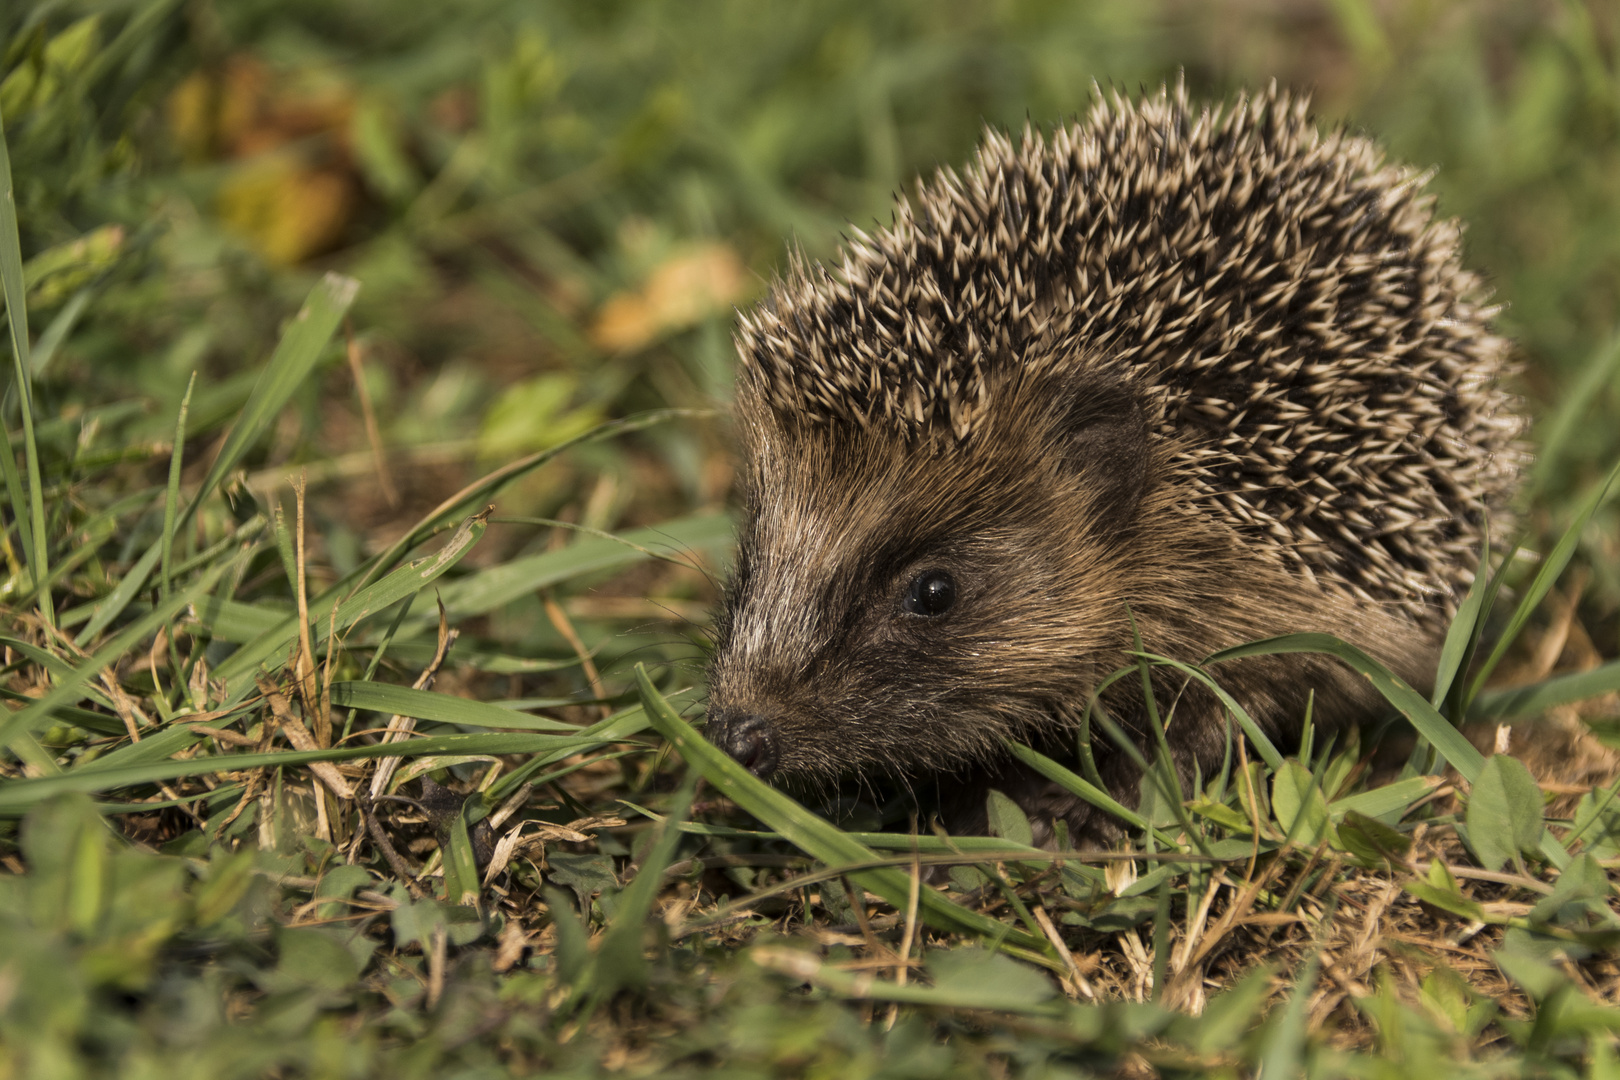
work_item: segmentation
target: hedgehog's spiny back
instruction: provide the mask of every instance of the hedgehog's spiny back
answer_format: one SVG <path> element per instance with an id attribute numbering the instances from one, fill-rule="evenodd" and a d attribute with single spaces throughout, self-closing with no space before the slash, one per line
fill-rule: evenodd
<path id="1" fill-rule="evenodd" d="M 1383 163 L 1373 144 L 1340 132 L 1320 137 L 1306 117 L 1306 103 L 1272 91 L 1221 112 L 1193 113 L 1180 90 L 1137 102 L 1099 100 L 1086 121 L 1044 138 L 1027 130 L 1019 146 L 993 131 L 962 177 L 944 170 L 897 209 L 895 224 L 850 244 L 838 275 L 799 260 L 740 329 L 742 401 L 796 420 L 892 429 L 899 439 L 939 425 L 968 440 L 996 372 L 1009 368 L 1059 377 L 1083 355 L 1131 380 L 1160 432 L 1178 437 L 1174 467 L 1207 510 L 1303 573 L 1371 600 L 1400 602 L 1424 617 L 1472 572 L 1484 508 L 1499 517 L 1518 466 L 1518 421 L 1497 384 L 1507 347 L 1489 330 L 1484 290 L 1460 265 L 1456 224 L 1434 220 L 1421 176 Z"/>

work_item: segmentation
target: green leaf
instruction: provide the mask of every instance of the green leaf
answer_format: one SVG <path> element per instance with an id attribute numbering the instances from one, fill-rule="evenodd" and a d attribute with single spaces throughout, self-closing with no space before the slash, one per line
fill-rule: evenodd
<path id="1" fill-rule="evenodd" d="M 1492 957 L 1504 973 L 1521 987 L 1533 1001 L 1544 1001 L 1568 983 L 1567 977 L 1549 962 L 1550 943 L 1544 939 L 1538 940 L 1523 932 L 1510 931 L 1505 935 L 1502 947 L 1493 952 Z"/>
<path id="2" fill-rule="evenodd" d="M 280 959 L 273 977 L 277 989 L 335 992 L 347 989 L 359 978 L 363 965 L 343 942 L 329 931 L 319 928 L 280 927 L 277 932 L 276 939 Z"/>
<path id="3" fill-rule="evenodd" d="M 1188 804 L 1189 811 L 1232 832 L 1247 834 L 1252 832 L 1252 824 L 1246 815 L 1235 808 L 1223 803 L 1217 803 L 1204 796 Z"/>
<path id="4" fill-rule="evenodd" d="M 1600 927 L 1610 929 L 1620 926 L 1620 918 L 1609 904 L 1613 889 L 1604 866 L 1593 855 L 1585 854 L 1573 860 L 1559 877 L 1552 892 L 1537 903 L 1527 917 L 1533 923 L 1555 923 L 1578 930 Z"/>
<path id="5" fill-rule="evenodd" d="M 1297 845 L 1313 847 L 1329 836 L 1331 828 L 1325 798 L 1310 771 L 1296 761 L 1286 761 L 1283 769 L 1274 774 L 1272 789 L 1272 807 L 1278 822 L 1284 831 Z"/>
<path id="6" fill-rule="evenodd" d="M 1499 869 L 1517 853 L 1535 853 L 1544 833 L 1544 800 L 1535 779 L 1523 762 L 1506 754 L 1496 754 L 1489 758 L 1472 785 L 1466 813 L 1468 843 L 1483 867 L 1490 870 Z"/>
<path id="7" fill-rule="evenodd" d="M 617 889 L 619 882 L 614 873 L 612 858 L 599 852 L 584 853 L 554 852 L 548 858 L 548 881 L 566 886 L 573 890 L 583 911 L 589 913 L 592 895 Z"/>
<path id="8" fill-rule="evenodd" d="M 1435 907 L 1466 919 L 1483 922 L 1486 914 L 1480 904 L 1462 893 L 1455 880 L 1443 863 L 1436 859 L 1430 865 L 1427 880 L 1409 880 L 1401 884 L 1404 890 Z"/>
<path id="9" fill-rule="evenodd" d="M 1012 843 L 1024 846 L 1033 846 L 1033 831 L 1027 816 L 1013 800 L 1001 792 L 993 789 L 988 793 L 987 802 L 988 823 L 991 833 Z"/>
<path id="10" fill-rule="evenodd" d="M 1366 867 L 1374 868 L 1386 865 L 1393 867 L 1403 864 L 1411 846 L 1411 839 L 1373 817 L 1352 810 L 1345 813 L 1337 825 L 1336 834 L 1338 845 L 1357 859 Z"/>
<path id="11" fill-rule="evenodd" d="M 255 852 L 247 849 L 231 854 L 216 848 L 205 879 L 194 895 L 195 922 L 199 927 L 208 928 L 221 921 L 233 911 L 257 879 L 255 871 Z M 326 876 L 340 876 L 343 871 L 358 872 L 369 881 L 369 876 L 361 866 L 341 866 Z M 350 913 L 346 910 L 329 913 L 321 917 L 333 917 Z"/>
<path id="12" fill-rule="evenodd" d="M 1398 820 L 1408 808 L 1444 783 L 1443 778 L 1436 776 L 1416 776 L 1335 800 L 1328 807 L 1330 814 L 1336 817 L 1353 812 L 1373 818 Z"/>
<path id="13" fill-rule="evenodd" d="M 976 1008 L 1023 1011 L 1051 1000 L 1057 991 L 1049 978 L 1036 969 L 995 952 L 972 947 L 931 951 L 925 964 L 939 994 L 962 1002 L 973 1001 Z"/>
<path id="14" fill-rule="evenodd" d="M 1607 789 L 1595 789 L 1582 796 L 1577 806 L 1571 830 L 1564 838 L 1565 845 L 1571 848 L 1578 840 L 1583 846 L 1583 850 L 1603 858 L 1612 858 L 1619 854 L 1617 840 L 1620 840 L 1620 798 L 1616 798 L 1616 790 L 1612 786 Z"/>
<path id="15" fill-rule="evenodd" d="M 782 793 L 770 787 L 717 748 L 708 743 L 669 706 L 650 681 L 643 665 L 637 664 L 636 675 L 644 707 L 652 724 L 687 762 L 724 795 L 799 848 L 832 867 L 861 865 L 879 861 L 875 853 Z M 923 884 L 919 890 L 920 910 L 930 924 L 947 931 L 966 932 L 1045 953 L 1047 943 L 1024 931 L 955 904 L 931 885 Z M 874 867 L 851 872 L 849 877 L 903 911 L 907 907 L 911 886 L 908 874 L 891 867 Z"/>

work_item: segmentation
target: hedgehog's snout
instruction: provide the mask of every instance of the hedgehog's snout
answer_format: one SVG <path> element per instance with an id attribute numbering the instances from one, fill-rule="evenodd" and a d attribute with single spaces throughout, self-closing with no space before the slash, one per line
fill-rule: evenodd
<path id="1" fill-rule="evenodd" d="M 757 776 L 767 778 L 776 771 L 780 758 L 778 739 L 769 721 L 761 715 L 724 709 L 710 711 L 706 732 L 707 738 Z"/>

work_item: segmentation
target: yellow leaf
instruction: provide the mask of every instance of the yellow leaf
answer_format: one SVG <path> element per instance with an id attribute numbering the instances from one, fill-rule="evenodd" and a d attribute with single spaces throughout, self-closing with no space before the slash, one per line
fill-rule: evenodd
<path id="1" fill-rule="evenodd" d="M 603 305 L 591 330 L 591 341 L 604 350 L 627 351 L 641 348 L 671 333 L 697 323 L 742 299 L 748 292 L 746 270 L 736 252 L 724 243 L 709 243 L 680 250 L 654 269 L 640 289 L 615 295 Z"/>
<path id="2" fill-rule="evenodd" d="M 218 200 L 218 215 L 228 226 L 251 241 L 269 261 L 290 265 L 330 247 L 341 235 L 356 195 L 348 176 L 332 170 L 311 169 L 290 156 L 275 156 L 255 162 L 222 186 Z"/>

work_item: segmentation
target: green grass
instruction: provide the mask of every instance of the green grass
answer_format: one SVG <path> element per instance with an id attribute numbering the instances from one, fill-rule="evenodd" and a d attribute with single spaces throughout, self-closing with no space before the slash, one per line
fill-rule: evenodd
<path id="1" fill-rule="evenodd" d="M 1620 526 L 1610 485 L 1620 452 L 1620 83 L 1613 4 L 1123 4 L 693 4 L 107 3 L 10 6 L 0 13 L 0 272 L 10 349 L 0 586 L 0 1076 L 477 1076 L 527 1072 L 767 1075 L 1608 1075 L 1616 1067 L 1620 797 L 1594 783 L 1620 691 Z M 1181 73 L 1197 94 L 1220 95 L 1273 78 L 1316 89 L 1320 116 L 1369 129 L 1398 157 L 1433 168 L 1442 211 L 1467 220 L 1470 260 L 1495 282 L 1539 442 L 1516 559 L 1500 537 L 1449 634 L 1432 700 L 1344 644 L 1312 634 L 1257 643 L 1177 670 L 1219 684 L 1222 661 L 1259 652 L 1326 651 L 1361 671 L 1417 735 L 1406 765 L 1372 770 L 1363 736 L 1314 733 L 1288 758 L 1247 721 L 1224 769 L 1184 792 L 1171 770 L 1149 769 L 1128 848 L 1104 857 L 1041 850 L 1012 803 L 992 797 L 988 838 L 913 834 L 901 804 L 807 806 L 756 781 L 696 734 L 706 611 L 728 558 L 730 305 L 748 303 L 794 242 L 823 257 L 921 171 L 963 159 L 984 123 L 1050 122 L 1085 109 L 1092 81 L 1134 88 Z M 1544 792 L 1518 758 L 1482 754 L 1458 726 L 1512 721 L 1534 755 L 1596 762 L 1578 786 Z M 1087 767 L 1010 750 L 1079 798 L 1120 810 Z"/>

